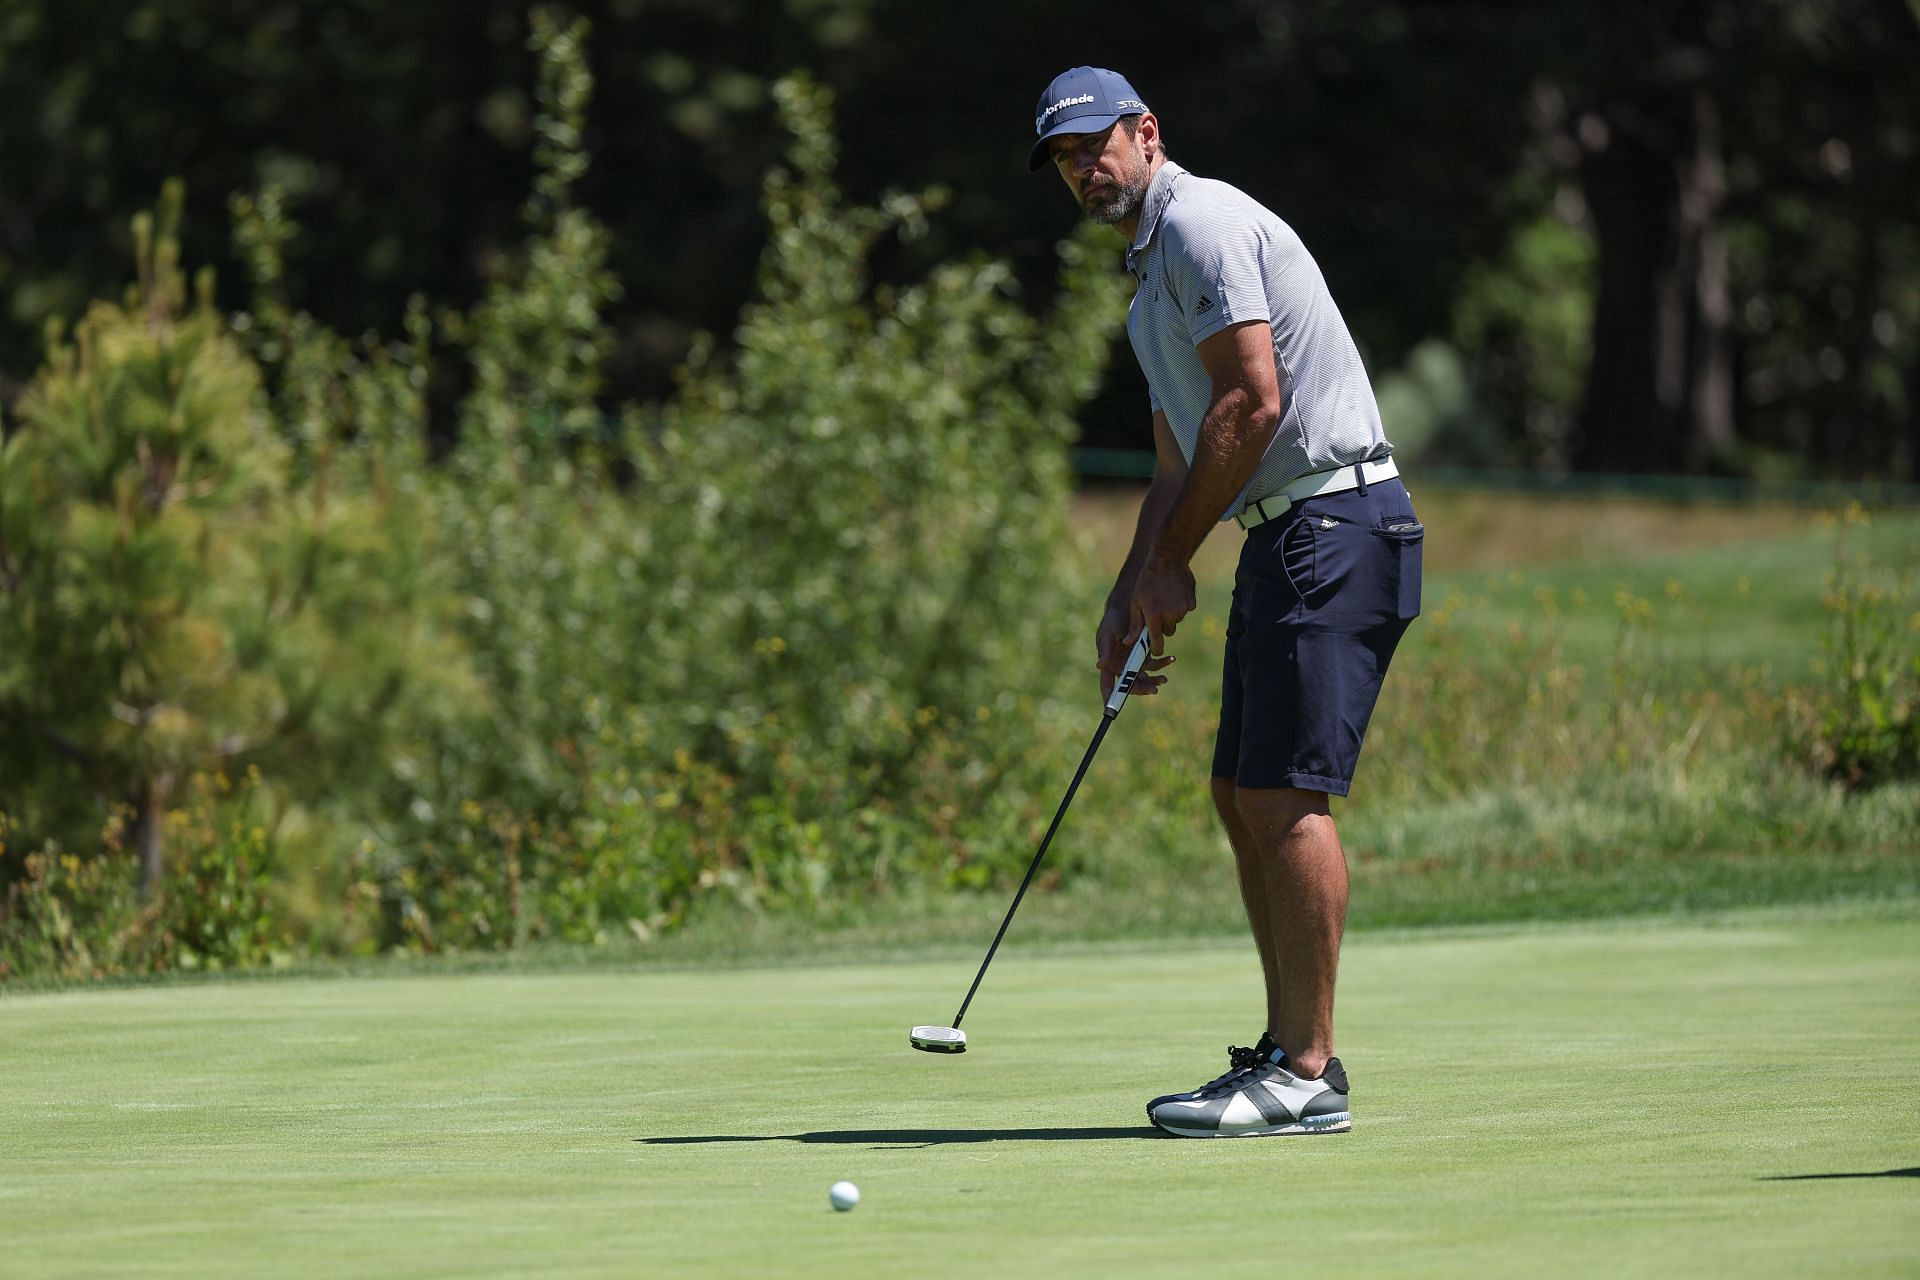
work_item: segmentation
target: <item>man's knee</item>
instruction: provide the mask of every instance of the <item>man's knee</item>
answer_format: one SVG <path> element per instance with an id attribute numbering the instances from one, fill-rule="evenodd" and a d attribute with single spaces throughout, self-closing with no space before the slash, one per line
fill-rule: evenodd
<path id="1" fill-rule="evenodd" d="M 1244 788 L 1233 786 L 1230 799 L 1241 819 L 1256 832 L 1278 834 L 1286 833 L 1305 823 L 1312 824 L 1321 819 L 1331 822 L 1328 794 L 1321 792 L 1291 788 Z M 1216 805 L 1222 802 L 1216 787 Z"/>

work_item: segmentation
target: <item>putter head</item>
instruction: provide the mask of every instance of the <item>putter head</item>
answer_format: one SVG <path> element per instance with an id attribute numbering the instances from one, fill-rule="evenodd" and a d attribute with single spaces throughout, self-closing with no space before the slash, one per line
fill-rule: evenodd
<path id="1" fill-rule="evenodd" d="M 967 1045 L 966 1033 L 958 1028 L 935 1026 L 914 1026 L 910 1033 L 910 1044 L 916 1049 L 927 1052 L 951 1054 L 965 1052 Z"/>

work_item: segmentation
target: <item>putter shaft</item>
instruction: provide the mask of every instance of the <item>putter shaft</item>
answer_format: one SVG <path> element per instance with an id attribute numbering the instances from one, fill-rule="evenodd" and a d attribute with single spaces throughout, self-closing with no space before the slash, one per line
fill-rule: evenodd
<path id="1" fill-rule="evenodd" d="M 1112 707 L 1101 719 L 1083 758 L 1036 852 L 975 977 L 951 1025 L 957 1030 L 999 946 L 1024 895 L 1032 881 L 1061 822 L 1104 737 L 1117 715 L 1117 707 Z M 1127 684 L 1131 684 L 1131 670 Z"/>

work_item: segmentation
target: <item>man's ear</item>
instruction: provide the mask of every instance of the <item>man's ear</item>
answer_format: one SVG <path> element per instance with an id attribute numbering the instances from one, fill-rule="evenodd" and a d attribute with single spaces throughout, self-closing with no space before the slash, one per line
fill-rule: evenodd
<path id="1" fill-rule="evenodd" d="M 1159 148 L 1158 126 L 1157 119 L 1150 111 L 1141 115 L 1137 130 L 1146 157 L 1151 160 Z"/>

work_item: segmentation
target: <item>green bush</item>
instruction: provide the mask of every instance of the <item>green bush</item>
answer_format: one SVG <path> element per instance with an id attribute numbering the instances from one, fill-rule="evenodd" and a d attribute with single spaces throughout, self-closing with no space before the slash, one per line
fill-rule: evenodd
<path id="1" fill-rule="evenodd" d="M 72 973 L 248 961 L 289 935 L 336 950 L 500 948 L 546 937 L 588 942 L 673 928 L 702 896 L 777 907 L 914 879 L 980 884 L 1017 859 L 1033 815 L 1056 654 L 1083 641 L 1054 589 L 1073 410 L 1099 379 L 1123 284 L 1088 232 L 1065 246 L 1062 305 L 1043 323 L 1022 311 L 1005 264 L 972 260 L 898 287 L 875 284 L 865 262 L 882 237 L 919 235 L 945 198 L 937 191 L 852 206 L 835 188 L 827 95 L 799 78 L 778 89 L 792 149 L 765 187 L 770 243 L 731 358 L 702 342 L 672 403 L 607 416 L 598 400 L 608 343 L 599 315 L 620 289 L 606 268 L 607 234 L 572 198 L 590 89 L 583 22 L 537 10 L 539 171 L 525 213 L 528 238 L 466 315 L 409 306 L 405 341 L 346 341 L 290 304 L 283 255 L 297 230 L 276 190 L 235 196 L 231 206 L 254 297 L 230 322 L 211 308 L 210 281 L 186 312 L 168 191 L 156 233 L 142 225 L 141 284 L 124 307 L 98 307 L 36 383 L 0 458 L 0 702 L 25 732 L 8 736 L 0 804 L 20 845 L 43 851 L 9 868 L 12 966 Z M 197 778 L 242 768 L 299 843 L 292 859 L 174 822 Z M 451 357 L 472 368 L 451 452 L 430 464 L 424 391 L 431 362 Z M 284 882 L 271 905 L 253 896 L 276 859 Z"/>
<path id="2" fill-rule="evenodd" d="M 920 234 L 943 194 L 889 195 L 871 209 L 848 204 L 835 187 L 827 95 L 798 78 L 779 87 L 791 154 L 765 185 L 769 243 L 732 359 L 701 343 L 672 404 L 607 417 L 598 399 L 608 342 L 599 314 L 617 294 L 603 229 L 572 200 L 589 94 L 584 23 L 537 10 L 539 171 L 525 213 L 530 239 L 465 316 L 411 304 L 402 342 L 343 340 L 290 303 L 283 255 L 296 230 L 276 190 L 234 197 L 235 236 L 254 288 L 248 311 L 221 316 L 204 272 L 191 308 L 177 250 L 178 187 L 139 228 L 139 282 L 123 306 L 100 304 L 52 354 L 0 444 L 0 798 L 13 846 L 37 851 L 5 867 L 8 964 L 71 973 L 254 961 L 289 932 L 335 948 L 510 946 L 542 936 L 586 940 L 671 928 L 703 894 L 778 905 L 905 877 L 982 882 L 1018 855 L 1036 752 L 1055 653 L 1080 642 L 1054 592 L 1073 410 L 1098 381 L 1123 286 L 1087 233 L 1065 246 L 1062 305 L 1043 323 L 1022 311 L 1004 263 L 958 262 L 902 287 L 875 284 L 864 264 L 879 239 Z M 257 896 L 275 859 L 266 847 L 174 817 L 205 806 L 198 780 L 240 771 L 301 842 L 275 903 Z M 426 370 L 449 356 L 472 366 L 450 456 L 427 461 Z"/>
<path id="3" fill-rule="evenodd" d="M 1123 285 L 1084 236 L 1064 246 L 1064 301 L 1044 324 L 1021 310 L 1004 263 L 950 264 L 911 286 L 876 287 L 864 264 L 880 237 L 918 235 L 942 195 L 889 195 L 874 209 L 849 205 L 834 186 L 827 95 L 798 78 L 778 89 L 793 147 L 765 188 L 769 235 L 757 300 L 741 318 L 737 356 L 723 361 L 702 341 L 671 404 L 606 419 L 599 409 L 600 310 L 618 291 L 605 269 L 605 234 L 569 197 L 586 159 L 575 150 L 590 81 L 580 61 L 582 26 L 538 18 L 534 38 L 543 59 L 543 170 L 527 212 L 529 246 L 469 316 L 447 318 L 444 337 L 465 350 L 475 373 L 458 444 L 435 482 L 470 654 L 488 692 L 471 720 L 444 730 L 410 766 L 407 796 L 366 863 L 388 897 L 382 943 L 415 947 L 494 946 L 539 936 L 585 940 L 671 928 L 702 894 L 779 905 L 899 875 L 970 878 L 1018 856 L 1014 824 L 994 825 L 998 785 L 1032 767 L 1036 714 L 1056 654 L 1083 641 L 1053 597 L 1073 408 L 1095 388 Z"/>
<path id="4" fill-rule="evenodd" d="M 1802 741 L 1819 771 L 1853 788 L 1920 775 L 1920 588 L 1911 569 L 1899 574 L 1847 553 L 1846 527 L 1866 523 L 1869 515 L 1857 504 L 1840 514 L 1835 563 L 1823 598 L 1831 619 L 1821 665 L 1824 677 L 1803 717 Z"/>
<path id="5" fill-rule="evenodd" d="M 184 781 L 178 804 L 163 815 L 168 858 L 158 883 L 142 894 L 139 857 L 128 843 L 137 815 L 124 805 L 110 814 L 91 849 L 71 851 L 50 842 L 29 853 L 9 845 L 13 823 L 0 814 L 0 871 L 8 882 L 0 940 L 0 978 L 19 975 L 92 978 L 115 974 L 258 967 L 287 957 L 290 941 L 275 890 L 279 871 L 278 812 L 257 771 L 250 770 L 236 780 L 224 774 L 197 773 Z"/>

